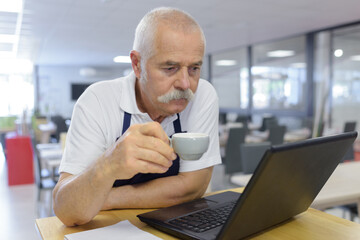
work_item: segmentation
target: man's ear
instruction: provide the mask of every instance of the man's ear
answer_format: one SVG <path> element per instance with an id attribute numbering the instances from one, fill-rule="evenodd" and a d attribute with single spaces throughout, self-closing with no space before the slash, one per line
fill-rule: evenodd
<path id="1" fill-rule="evenodd" d="M 141 57 L 139 53 L 140 52 L 138 52 L 134 50 L 133 49 L 130 53 L 130 56 L 133 70 L 137 78 L 140 79 L 141 71 L 141 66 L 140 61 L 141 63 Z"/>

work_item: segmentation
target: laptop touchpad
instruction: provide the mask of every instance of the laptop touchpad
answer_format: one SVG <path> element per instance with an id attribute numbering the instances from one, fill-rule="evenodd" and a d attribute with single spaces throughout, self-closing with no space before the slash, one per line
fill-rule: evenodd
<path id="1" fill-rule="evenodd" d="M 178 205 L 166 208 L 167 209 L 161 209 L 143 214 L 144 217 L 153 218 L 161 221 L 165 221 L 170 219 L 184 215 L 195 211 L 207 208 L 217 203 L 217 202 L 202 198 L 192 202 L 185 203 Z"/>

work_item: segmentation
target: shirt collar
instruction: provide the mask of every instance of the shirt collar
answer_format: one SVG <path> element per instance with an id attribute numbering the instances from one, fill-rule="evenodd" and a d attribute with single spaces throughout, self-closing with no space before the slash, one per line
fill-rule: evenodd
<path id="1" fill-rule="evenodd" d="M 131 73 L 122 79 L 122 82 L 123 86 L 121 90 L 120 106 L 122 110 L 131 114 L 141 114 L 140 110 L 138 108 L 136 103 L 135 88 L 136 77 L 133 71 Z"/>

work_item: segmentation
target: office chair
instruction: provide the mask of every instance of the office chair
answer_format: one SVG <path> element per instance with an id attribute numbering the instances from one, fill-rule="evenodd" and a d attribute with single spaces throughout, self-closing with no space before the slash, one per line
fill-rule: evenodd
<path id="1" fill-rule="evenodd" d="M 270 126 L 274 126 L 278 125 L 278 122 L 276 117 L 274 116 L 269 116 L 267 117 L 263 117 L 262 122 L 262 124 L 260 128 L 259 127 L 259 131 L 266 131 Z"/>
<path id="2" fill-rule="evenodd" d="M 348 132 L 355 131 L 357 123 L 356 121 L 353 121 L 349 122 L 345 122 L 344 127 L 344 132 Z"/>
<path id="3" fill-rule="evenodd" d="M 225 113 L 219 113 L 219 124 L 226 124 L 227 122 L 227 114 Z"/>
<path id="4" fill-rule="evenodd" d="M 282 144 L 284 141 L 284 137 L 286 130 L 286 126 L 282 126 L 278 125 L 280 126 L 273 126 L 269 127 L 269 135 L 267 139 L 271 144 L 271 145 L 275 145 Z"/>
<path id="5" fill-rule="evenodd" d="M 224 161 L 225 167 L 225 173 L 228 174 L 232 174 L 236 172 L 241 172 L 242 170 L 240 152 L 240 147 L 239 149 L 240 144 L 244 143 L 245 141 L 246 130 L 243 128 L 237 127 L 239 128 L 230 128 L 229 130 L 229 134 L 227 142 L 225 148 L 225 157 L 223 163 Z"/>
<path id="6" fill-rule="evenodd" d="M 269 142 L 263 142 L 261 143 L 245 143 L 240 145 L 240 150 L 242 169 L 244 174 L 252 174 L 261 160 L 264 154 L 269 147 L 270 149 L 271 143 Z"/>
<path id="7" fill-rule="evenodd" d="M 235 122 L 239 122 L 242 123 L 244 128 L 245 128 L 247 134 L 248 130 L 248 122 L 251 121 L 251 116 L 247 115 L 238 115 L 235 121 Z"/>
<path id="8" fill-rule="evenodd" d="M 51 117 L 51 120 L 57 127 L 55 134 L 51 135 L 56 139 L 56 142 L 59 142 L 61 132 L 67 132 L 68 130 L 68 126 L 66 124 L 65 120 L 62 116 L 58 115 L 56 115 Z"/>
<path id="9" fill-rule="evenodd" d="M 354 145 L 352 144 L 351 146 L 345 154 L 342 160 L 342 162 L 346 161 L 347 160 L 353 161 L 354 159 Z M 353 121 L 349 122 L 345 122 L 344 127 L 344 132 L 348 132 L 355 131 L 357 122 L 356 121 Z"/>

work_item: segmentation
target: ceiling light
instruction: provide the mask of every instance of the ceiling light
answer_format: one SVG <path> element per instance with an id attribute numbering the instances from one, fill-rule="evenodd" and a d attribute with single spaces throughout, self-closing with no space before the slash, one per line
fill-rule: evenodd
<path id="1" fill-rule="evenodd" d="M 233 66 L 237 64 L 237 61 L 233 60 L 219 60 L 214 63 L 218 66 Z"/>
<path id="2" fill-rule="evenodd" d="M 352 60 L 353 61 L 360 61 L 360 55 L 355 55 L 349 58 Z"/>
<path id="3" fill-rule="evenodd" d="M 286 57 L 295 55 L 295 51 L 289 50 L 274 50 L 276 51 L 271 51 L 267 53 L 267 56 L 270 57 Z"/>
<path id="4" fill-rule="evenodd" d="M 292 63 L 290 66 L 293 68 L 305 68 L 306 67 L 306 63 L 302 62 L 297 62 L 299 63 Z"/>
<path id="5" fill-rule="evenodd" d="M 0 42 L 3 43 L 12 43 L 16 42 L 17 38 L 17 36 L 15 35 L 4 34 L 0 34 Z"/>
<path id="6" fill-rule="evenodd" d="M 0 12 L 15 12 L 17 13 L 22 12 L 22 0 L 0 0 Z"/>
<path id="7" fill-rule="evenodd" d="M 24 59 L 0 59 L 0 66 L 2 66 L 1 70 L 0 68 L 0 73 L 7 74 L 14 73 L 31 74 L 33 71 L 33 64 L 30 60 Z"/>
<path id="8" fill-rule="evenodd" d="M 11 59 L 15 57 L 15 54 L 11 51 L 0 51 L 0 59 Z"/>
<path id="9" fill-rule="evenodd" d="M 117 63 L 131 63 L 131 60 L 129 56 L 118 56 L 114 58 L 113 61 Z"/>
<path id="10" fill-rule="evenodd" d="M 97 72 L 96 69 L 89 67 L 83 67 L 85 68 L 81 68 L 79 71 L 79 75 L 83 77 L 91 77 L 95 76 Z"/>
<path id="11" fill-rule="evenodd" d="M 278 80 L 287 79 L 288 77 L 288 75 L 286 74 L 284 74 L 276 72 L 268 72 L 264 73 L 260 75 L 257 76 L 260 77 L 262 79 Z"/>
<path id="12" fill-rule="evenodd" d="M 343 54 L 343 50 L 342 49 L 338 49 L 334 51 L 334 56 L 337 57 L 341 57 Z"/>

